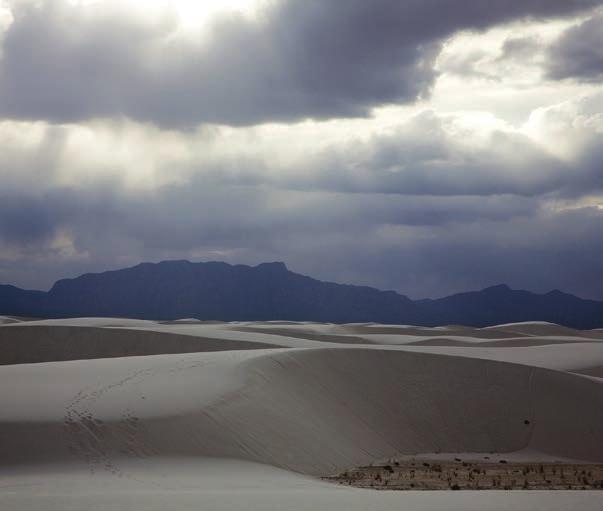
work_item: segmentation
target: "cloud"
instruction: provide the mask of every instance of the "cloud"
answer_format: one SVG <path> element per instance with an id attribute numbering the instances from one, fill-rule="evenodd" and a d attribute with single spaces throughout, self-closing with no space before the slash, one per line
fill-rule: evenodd
<path id="1" fill-rule="evenodd" d="M 416 297 L 433 296 L 505 282 L 513 286 L 543 291 L 557 287 L 586 296 L 602 297 L 597 279 L 591 278 L 603 269 L 598 255 L 603 248 L 603 211 L 591 206 L 567 210 L 550 207 L 553 202 L 500 194 L 489 197 L 446 197 L 332 193 L 321 191 L 285 191 L 268 187 L 209 186 L 202 180 L 137 194 L 59 191 L 43 196 L 17 198 L 7 205 L 2 197 L 0 248 L 0 280 L 30 287 L 45 287 L 59 277 L 135 264 L 141 261 L 177 258 L 253 263 L 276 259 L 286 261 L 292 269 L 326 279 L 392 288 Z"/>
<path id="2" fill-rule="evenodd" d="M 484 112 L 445 114 L 425 111 L 387 128 L 382 128 L 371 135 L 346 138 L 318 146 L 306 145 L 284 164 L 279 164 L 278 149 L 266 149 L 253 154 L 253 159 L 241 167 L 222 166 L 207 171 L 206 178 L 216 182 L 271 186 L 285 190 L 322 191 L 353 194 L 374 193 L 389 195 L 445 197 L 462 196 L 490 197 L 495 195 L 576 197 L 602 189 L 601 172 L 603 132 L 598 94 L 536 110 L 522 129 L 514 127 Z M 295 129 L 290 127 L 290 137 L 296 137 Z"/>
<path id="3" fill-rule="evenodd" d="M 540 50 L 541 44 L 539 38 L 536 36 L 524 36 L 520 37 L 511 37 L 505 40 L 500 57 L 500 59 L 515 59 L 519 58 L 524 59 L 532 57 L 536 52 Z"/>
<path id="4" fill-rule="evenodd" d="M 600 82 L 603 78 L 603 11 L 599 11 L 580 24 L 569 29 L 553 44 L 549 50 L 548 75 L 554 79 L 563 79 L 572 78 L 583 81 L 592 82 Z"/>
<path id="5" fill-rule="evenodd" d="M 170 12 L 139 16 L 116 3 L 96 2 L 94 6 L 58 0 L 13 4 L 14 20 L 3 33 L 0 66 L 0 116 L 14 118 L 0 123 L 0 281 L 43 289 L 60 277 L 167 258 L 255 263 L 267 260 L 285 260 L 293 270 L 327 279 L 396 289 L 415 297 L 433 296 L 505 282 L 515 287 L 545 291 L 556 287 L 585 296 L 603 298 L 596 276 L 601 273 L 603 238 L 603 98 L 597 86 L 541 80 L 542 51 L 571 20 L 498 24 L 521 19 L 569 15 L 597 2 L 485 2 L 281 1 L 249 18 L 237 14 L 215 18 L 200 37 L 181 31 Z M 439 71 L 447 76 L 437 79 L 440 97 L 414 105 L 372 109 L 392 102 L 407 103 L 428 96 Z M 433 60 L 443 43 L 447 50 L 436 71 Z"/>
<path id="6" fill-rule="evenodd" d="M 603 298 L 600 287 L 589 282 L 603 267 L 595 254 L 603 248 L 603 213 L 594 207 L 568 211 L 553 211 L 543 208 L 531 215 L 522 215 L 503 221 L 494 221 L 478 218 L 473 222 L 466 222 L 447 227 L 409 232 L 395 228 L 388 234 L 392 242 L 381 249 L 377 255 L 365 257 L 363 267 L 356 262 L 348 262 L 350 269 L 359 266 L 383 287 L 392 282 L 412 296 L 428 297 L 441 296 L 462 290 L 477 289 L 500 283 L 507 283 L 513 287 L 545 292 L 557 288 L 588 297 Z"/>
<path id="7" fill-rule="evenodd" d="M 124 181 L 81 183 L 76 165 L 70 171 L 74 181 L 66 182 L 60 171 L 76 137 L 68 132 L 83 127 L 64 127 L 56 153 L 54 178 L 36 187 L 26 174 L 22 186 L 14 175 L 12 191 L 0 190 L 0 280 L 30 287 L 46 287 L 59 277 L 169 258 L 256 263 L 265 260 L 285 260 L 293 270 L 327 279 L 392 288 L 416 297 L 433 296 L 505 282 L 513 286 L 543 291 L 556 287 L 585 296 L 603 298 L 597 280 L 591 277 L 602 271 L 599 255 L 603 243 L 603 185 L 600 180 L 600 127 L 597 123 L 598 98 L 593 96 L 537 110 L 523 132 L 493 125 L 472 124 L 471 119 L 427 112 L 359 141 L 334 142 L 312 152 L 311 145 L 301 147 L 296 165 L 281 166 L 268 145 L 251 154 L 251 159 L 237 157 L 237 149 L 229 130 L 210 134 L 212 151 L 197 139 L 198 134 L 179 133 L 180 143 L 151 130 L 145 139 L 138 126 L 125 125 L 120 135 L 127 141 L 138 139 L 138 152 L 153 145 L 161 169 L 162 139 L 170 148 L 201 145 L 200 153 L 217 153 L 221 166 L 205 165 L 198 155 L 169 168 L 173 176 L 182 171 L 182 178 L 147 188 L 123 187 Z M 231 160 L 222 158 L 218 146 L 231 150 Z M 36 138 L 39 147 L 49 146 L 48 135 Z M 35 153 L 35 146 L 24 142 L 23 154 Z M 26 161 L 14 147 L 12 161 Z M 80 145 L 79 150 L 87 155 L 89 146 Z M 80 171 L 89 166 L 84 159 Z"/>
<path id="8" fill-rule="evenodd" d="M 56 225 L 68 217 L 68 209 L 63 202 L 58 202 L 52 197 L 43 197 L 38 200 L 32 197 L 3 196 L 0 205 L 0 240 L 8 243 L 25 244 L 36 242 L 41 244 L 45 241 L 52 239 L 55 233 Z"/>
<path id="9" fill-rule="evenodd" d="M 600 92 L 583 96 L 554 105 L 537 109 L 531 115 L 524 128 L 533 140 L 550 153 L 568 164 L 568 171 L 563 177 L 564 185 L 559 189 L 560 195 L 579 197 L 590 192 L 598 193 L 603 189 L 603 93 Z"/>
<path id="10" fill-rule="evenodd" d="M 489 126 L 466 127 L 459 122 L 462 118 L 438 116 L 432 112 L 424 112 L 387 133 L 375 136 L 363 143 L 354 142 L 327 150 L 313 158 L 309 154 L 303 165 L 306 171 L 297 178 L 299 187 L 320 187 L 338 191 L 414 195 L 455 196 L 510 194 L 530 196 L 543 194 L 560 189 L 568 177 L 567 164 L 546 152 L 528 137 L 516 131 L 493 129 Z M 287 177 L 288 186 L 296 186 L 296 177 Z"/>
<path id="11" fill-rule="evenodd" d="M 351 0 L 343 3 L 333 0 L 283 0 L 267 6 L 254 18 L 231 14 L 215 18 L 203 37 L 192 38 L 179 33 L 177 20 L 167 11 L 149 17 L 131 12 L 116 2 L 84 3 L 47 0 L 12 2 L 14 20 L 4 34 L 0 70 L 0 115 L 15 119 L 43 119 L 55 122 L 74 122 L 92 118 L 122 116 L 163 126 L 188 127 L 201 123 L 245 125 L 277 120 L 366 116 L 374 106 L 412 101 L 428 94 L 436 76 L 433 64 L 443 40 L 460 29 L 478 30 L 525 17 L 543 18 L 568 15 L 601 3 L 595 0 L 498 0 L 493 2 L 440 0 L 417 2 Z"/>

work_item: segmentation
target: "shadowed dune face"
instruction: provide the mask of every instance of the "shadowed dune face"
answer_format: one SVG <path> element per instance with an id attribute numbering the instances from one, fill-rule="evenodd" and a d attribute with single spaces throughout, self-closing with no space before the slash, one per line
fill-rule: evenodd
<path id="1" fill-rule="evenodd" d="M 350 466 L 348 456 L 361 457 L 366 461 L 388 456 L 393 451 L 404 453 L 431 452 L 507 452 L 529 447 L 562 456 L 601 460 L 603 455 L 601 440 L 603 419 L 601 388 L 598 384 L 560 373 L 508 364 L 411 353 L 370 350 L 308 350 L 298 353 L 283 352 L 276 355 L 246 362 L 247 367 L 253 367 L 252 388 L 257 388 L 258 396 L 268 394 L 272 398 L 253 408 L 258 412 L 254 438 L 279 439 L 279 431 L 289 430 L 296 438 L 315 437 L 285 467 L 315 474 L 331 470 L 330 463 L 339 467 Z M 270 403 L 293 400 L 295 405 L 285 421 L 278 421 L 279 411 L 270 408 Z M 281 452 L 287 450 L 287 444 L 271 446 L 270 461 L 282 463 Z M 270 431 L 265 433 L 262 417 L 269 417 Z M 271 379 L 279 384 L 267 386 Z M 560 410 L 568 416 L 560 418 Z M 325 443 L 324 438 L 337 439 Z"/>
<path id="2" fill-rule="evenodd" d="M 203 352 L 229 350 L 244 350 L 274 348 L 275 344 L 189 336 L 155 331 L 120 328 L 106 328 L 75 326 L 30 326 L 21 324 L 14 327 L 0 328 L 0 365 L 35 363 L 58 361 L 124 357 L 161 354 Z"/>
<path id="3" fill-rule="evenodd" d="M 595 366 L 581 369 L 574 371 L 575 373 L 602 379 L 603 381 L 603 365 L 599 365 L 601 366 Z"/>
<path id="4" fill-rule="evenodd" d="M 252 326 L 254 327 L 244 327 L 232 329 L 236 331 L 255 333 L 276 336 L 283 336 L 292 338 L 313 340 L 332 343 L 351 344 L 374 344 L 368 339 L 352 335 L 342 335 L 323 333 L 317 333 L 311 329 L 293 328 L 265 328 Z"/>

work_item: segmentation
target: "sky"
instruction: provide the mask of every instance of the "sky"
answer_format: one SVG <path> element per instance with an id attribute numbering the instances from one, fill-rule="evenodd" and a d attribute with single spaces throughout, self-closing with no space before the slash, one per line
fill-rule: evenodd
<path id="1" fill-rule="evenodd" d="M 603 298 L 603 0 L 317 0 L 0 0 L 0 283 L 46 290 L 59 278 L 167 259 L 255 264 L 265 261 L 284 261 L 291 270 L 325 280 L 393 289 L 414 298 L 436 297 L 502 283 L 540 293 L 559 288 L 586 298 Z"/>

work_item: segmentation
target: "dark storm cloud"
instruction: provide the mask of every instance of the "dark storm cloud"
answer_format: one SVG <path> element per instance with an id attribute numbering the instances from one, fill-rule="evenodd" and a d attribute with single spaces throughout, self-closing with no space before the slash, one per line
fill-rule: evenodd
<path id="1" fill-rule="evenodd" d="M 68 217 L 68 209 L 62 201 L 57 202 L 53 197 L 47 196 L 38 198 L 17 196 L 1 196 L 0 205 L 0 239 L 9 243 L 21 244 L 38 243 L 50 240 L 56 233 L 56 227 L 63 220 Z"/>
<path id="2" fill-rule="evenodd" d="M 126 242 L 145 251 L 185 251 L 200 247 L 223 248 L 267 248 L 275 245 L 275 240 L 292 235 L 309 236 L 320 233 L 327 235 L 337 232 L 364 230 L 369 231 L 378 225 L 394 225 L 420 227 L 438 226 L 474 221 L 479 218 L 496 222 L 534 213 L 534 204 L 526 199 L 512 196 L 483 198 L 459 197 L 397 197 L 366 193 L 353 195 L 320 191 L 299 191 L 259 186 L 235 186 L 212 184 L 200 179 L 181 185 L 165 186 L 158 191 L 129 194 L 117 191 L 53 189 L 43 194 L 15 196 L 0 194 L 0 240 L 15 246 L 43 246 L 52 242 L 57 233 L 65 231 L 72 236 L 75 246 L 96 254 L 104 251 L 103 246 L 110 251 Z"/>
<path id="3" fill-rule="evenodd" d="M 552 46 L 549 51 L 549 62 L 548 73 L 550 77 L 556 79 L 575 78 L 579 80 L 600 82 L 603 78 L 603 12 L 599 12 L 582 23 L 567 30 Z"/>
<path id="4" fill-rule="evenodd" d="M 600 4 L 600 0 L 468 0 L 376 1 L 284 0 L 266 8 L 257 21 L 231 15 L 215 20 L 207 44 L 174 38 L 175 20 L 167 15 L 152 22 L 102 8 L 71 5 L 55 0 L 47 0 L 37 7 L 33 3 L 15 4 L 15 20 L 5 35 L 0 70 L 0 114 L 10 118 L 73 121 L 95 117 L 120 115 L 169 126 L 188 126 L 203 122 L 252 124 L 264 121 L 366 115 L 372 107 L 391 102 L 408 102 L 428 93 L 435 77 L 433 61 L 444 38 L 461 29 L 480 29 L 519 18 L 564 16 Z"/>
<path id="5" fill-rule="evenodd" d="M 143 260 L 182 258 L 254 263 L 274 259 L 285 260 L 292 269 L 327 279 L 393 288 L 413 296 L 439 295 L 449 292 L 483 287 L 501 282 L 541 291 L 560 288 L 586 296 L 603 297 L 597 278 L 603 268 L 599 255 L 603 249 L 603 212 L 594 207 L 565 211 L 551 209 L 546 201 L 507 195 L 487 197 L 445 197 L 286 191 L 265 187 L 208 186 L 200 181 L 131 196 L 117 191 L 109 198 L 102 194 L 57 190 L 43 197 L 18 199 L 28 214 L 13 214 L 11 224 L 1 223 L 0 248 L 7 238 L 11 246 L 36 247 L 13 260 L 0 257 L 0 280 L 36 288 L 62 276 L 135 264 Z M 67 232 L 76 255 L 54 254 L 52 233 Z M 13 204 L 1 212 L 15 211 L 19 209 Z M 19 227 L 27 234 L 17 233 Z"/>
<path id="6" fill-rule="evenodd" d="M 80 231 L 93 233 L 112 227 L 119 216 L 117 192 L 102 188 L 85 191 L 54 186 L 44 191 L 29 191 L 13 192 L 4 190 L 0 191 L 0 242 L 17 247 L 42 248 L 51 244 L 59 232 L 63 229 L 75 232 Z"/>
<path id="7" fill-rule="evenodd" d="M 603 263 L 598 255 L 603 249 L 603 212 L 594 208 L 586 208 L 569 211 L 555 211 L 544 208 L 535 214 L 518 217 L 501 222 L 478 219 L 474 222 L 459 224 L 454 227 L 415 231 L 405 237 L 403 243 L 388 245 L 384 243 L 378 252 L 370 253 L 368 249 L 347 247 L 348 259 L 342 261 L 347 275 L 361 275 L 365 280 L 384 288 L 393 283 L 413 297 L 433 297 L 505 283 L 515 288 L 546 292 L 556 288 L 582 296 L 603 299 L 603 292 L 597 277 L 603 270 Z"/>

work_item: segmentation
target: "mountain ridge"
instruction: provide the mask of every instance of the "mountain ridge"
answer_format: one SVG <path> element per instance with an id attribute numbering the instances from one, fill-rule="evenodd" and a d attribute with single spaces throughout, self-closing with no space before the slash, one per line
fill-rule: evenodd
<path id="1" fill-rule="evenodd" d="M 205 320 L 244 321 L 288 320 L 293 321 L 314 321 L 338 323 L 367 322 L 429 326 L 456 324 L 479 327 L 523 321 L 547 321 L 574 328 L 586 329 L 603 327 L 603 302 L 588 300 L 557 290 L 539 294 L 523 290 L 515 290 L 504 284 L 433 299 L 415 300 L 391 290 L 381 290 L 371 287 L 322 281 L 290 271 L 284 262 L 277 261 L 261 263 L 255 266 L 214 261 L 194 263 L 183 259 L 156 263 L 144 262 L 131 267 L 96 273 L 87 273 L 74 278 L 60 279 L 47 292 L 21 289 L 10 285 L 0 285 L 0 314 L 48 317 L 55 318 L 75 316 L 113 316 L 165 320 L 189 317 Z"/>

